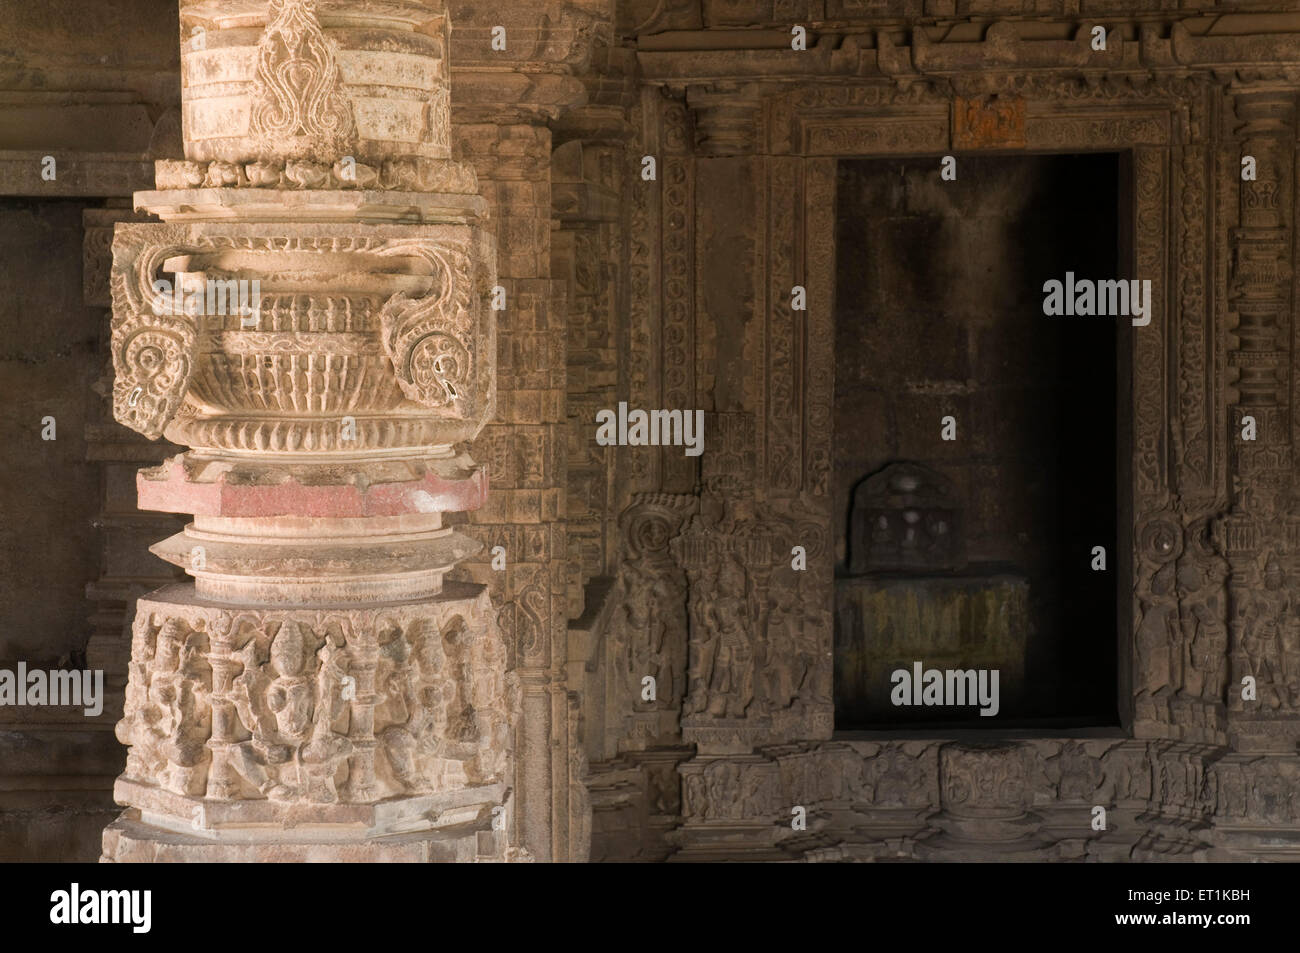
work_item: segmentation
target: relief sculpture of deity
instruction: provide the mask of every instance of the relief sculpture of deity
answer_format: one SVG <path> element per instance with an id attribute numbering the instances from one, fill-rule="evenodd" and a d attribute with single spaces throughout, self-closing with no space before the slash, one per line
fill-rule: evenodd
<path id="1" fill-rule="evenodd" d="M 314 654 L 308 641 L 316 638 L 308 627 L 292 619 L 285 620 L 271 639 L 267 661 L 261 662 L 257 640 L 254 636 L 235 655 L 244 668 L 234 680 L 233 703 L 248 738 L 234 745 L 234 769 L 268 799 L 282 801 L 304 798 L 315 803 L 335 803 L 338 799 L 335 776 L 339 762 L 351 753 L 351 741 L 332 726 L 347 704 L 341 696 L 344 671 L 339 660 L 346 653 L 328 635 Z"/>
<path id="2" fill-rule="evenodd" d="M 1225 687 L 1228 637 L 1226 622 L 1226 582 L 1228 571 L 1227 562 L 1215 555 L 1193 561 L 1181 559 L 1176 576 L 1183 636 L 1188 649 L 1189 662 L 1184 689 L 1185 694 L 1211 701 L 1223 701 Z"/>
<path id="3" fill-rule="evenodd" d="M 128 686 L 123 720 L 117 725 L 117 738 L 130 747 L 128 770 L 137 776 L 157 778 L 163 788 L 181 794 L 198 793 L 204 784 L 207 758 L 206 743 L 211 734 L 211 669 L 204 657 L 208 643 L 205 634 L 174 618 L 165 620 L 153 638 L 151 655 L 147 635 L 152 631 L 146 618 L 137 621 L 136 653 L 133 663 L 144 676 Z"/>
<path id="4" fill-rule="evenodd" d="M 686 707 L 686 714 L 704 714 L 717 718 L 743 718 L 753 698 L 754 690 L 754 653 L 751 645 L 752 615 L 745 571 L 734 556 L 728 555 L 718 565 L 701 577 L 701 585 L 692 601 L 692 626 L 701 636 L 691 642 L 696 658 L 691 667 L 693 683 Z"/>
<path id="5" fill-rule="evenodd" d="M 1244 610 L 1243 648 L 1250 660 L 1251 672 L 1255 679 L 1259 702 L 1274 710 L 1297 701 L 1300 672 L 1286 670 L 1287 645 L 1295 638 L 1297 623 L 1300 619 L 1293 597 L 1286 587 L 1284 573 L 1276 557 L 1270 557 L 1263 573 L 1264 588 L 1255 592 Z"/>

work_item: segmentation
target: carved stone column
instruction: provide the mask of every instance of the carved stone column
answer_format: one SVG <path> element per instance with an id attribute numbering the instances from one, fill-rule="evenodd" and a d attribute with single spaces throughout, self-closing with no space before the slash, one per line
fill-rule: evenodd
<path id="1" fill-rule="evenodd" d="M 212 0 L 181 0 L 185 161 L 158 162 L 156 191 L 136 194 L 136 203 L 165 222 L 117 227 L 112 276 L 115 417 L 145 435 L 193 448 L 138 477 L 140 508 L 194 515 L 185 530 L 152 548 L 194 578 L 138 601 L 125 710 L 117 735 L 131 750 L 114 795 L 128 811 L 104 833 L 105 860 L 466 860 L 507 857 L 513 687 L 488 595 L 482 586 L 444 581 L 445 574 L 480 545 L 444 524 L 443 513 L 477 509 L 487 498 L 487 471 L 455 448 L 474 439 L 495 410 L 495 250 L 473 170 L 450 160 L 448 19 L 440 1 L 390 0 L 380 20 L 363 0 L 277 0 L 233 6 Z"/>
<path id="2" fill-rule="evenodd" d="M 944 744 L 939 751 L 940 800 L 942 811 L 932 820 L 941 833 L 917 846 L 921 858 L 985 859 L 991 856 L 1010 861 L 1032 861 L 1044 845 L 1036 834 L 1042 818 L 1030 811 L 1032 787 L 1027 764 L 1031 749 L 1012 743 Z"/>
<path id="3" fill-rule="evenodd" d="M 593 33 L 603 29 L 606 0 L 575 0 L 559 9 L 550 0 L 513 0 L 508 4 L 484 4 L 455 0 L 449 5 L 459 27 L 455 42 L 454 139 L 465 160 L 474 164 L 490 207 L 498 247 L 499 281 L 506 294 L 499 344 L 499 411 L 473 448 L 493 470 L 494 499 L 474 516 L 471 532 L 505 558 L 494 565 L 489 554 L 468 562 L 462 573 L 489 585 L 520 684 L 521 714 L 515 735 L 517 809 L 514 813 L 519 843 L 539 861 L 581 860 L 585 853 L 587 814 L 581 794 L 570 792 L 570 781 L 586 771 L 567 727 L 576 719 L 566 682 L 570 573 L 566 511 L 566 283 L 552 278 L 552 122 L 588 95 L 575 75 L 587 67 Z"/>
<path id="4" fill-rule="evenodd" d="M 464 155 L 483 175 L 485 193 L 492 205 L 507 305 L 499 354 L 502 384 L 498 419 L 486 428 L 475 447 L 496 477 L 493 503 L 475 515 L 475 533 L 488 547 L 504 549 L 504 568 L 494 569 L 487 553 L 467 566 L 466 573 L 489 586 L 500 609 L 501 633 L 513 649 L 512 666 L 520 680 L 522 713 L 515 742 L 519 756 L 518 819 L 520 841 L 539 861 L 564 860 L 555 850 L 567 837 L 560 829 L 568 820 L 555 791 L 567 775 L 567 762 L 553 742 L 555 728 L 568 718 L 562 675 L 567 563 L 564 515 L 564 421 L 565 309 L 561 283 L 550 279 L 550 131 L 540 124 L 488 122 L 486 112 L 479 121 L 456 128 Z"/>

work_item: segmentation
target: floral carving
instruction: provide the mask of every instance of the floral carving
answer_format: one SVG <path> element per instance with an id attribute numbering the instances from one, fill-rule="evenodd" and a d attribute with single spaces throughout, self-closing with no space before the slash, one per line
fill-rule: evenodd
<path id="1" fill-rule="evenodd" d="M 257 50 L 257 76 L 250 128 L 263 153 L 274 154 L 285 139 L 305 139 L 314 152 L 338 154 L 354 131 L 354 121 L 349 104 L 341 92 L 342 81 L 333 44 L 325 35 L 316 16 L 316 0 L 271 0 L 268 11 L 269 22 Z"/>
<path id="2" fill-rule="evenodd" d="M 446 412 L 449 416 L 465 416 L 472 399 L 475 364 L 471 331 L 472 262 L 460 249 L 426 244 L 389 247 L 384 254 L 415 256 L 432 269 L 432 283 L 428 293 L 415 299 L 402 292 L 395 294 L 382 309 L 381 318 L 384 349 L 392 361 L 403 395 L 425 407 Z"/>
<path id="3" fill-rule="evenodd" d="M 118 421 L 152 439 L 157 439 L 177 412 L 195 369 L 197 330 L 193 317 L 174 312 L 169 297 L 154 290 L 155 276 L 165 260 L 188 247 L 168 240 L 174 236 L 153 232 L 154 242 L 147 242 L 142 238 L 115 242 L 111 282 L 114 306 L 112 349 L 115 374 L 113 392 L 114 415 Z"/>

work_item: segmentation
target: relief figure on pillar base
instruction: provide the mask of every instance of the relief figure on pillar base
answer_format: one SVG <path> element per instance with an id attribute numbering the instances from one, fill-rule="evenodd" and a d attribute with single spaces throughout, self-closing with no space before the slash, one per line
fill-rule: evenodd
<path id="1" fill-rule="evenodd" d="M 233 654 L 243 668 L 233 681 L 232 700 L 245 737 L 232 744 L 231 767 L 264 796 L 275 801 L 307 800 L 313 803 L 334 803 L 339 800 L 335 777 L 341 762 L 351 753 L 352 746 L 345 732 L 335 731 L 335 723 L 350 707 L 342 697 L 346 652 L 328 633 L 314 652 L 316 636 L 308 626 L 293 619 L 285 619 L 271 637 L 269 626 L 262 634 L 271 638 L 266 660 L 262 661 L 256 634 Z"/>
<path id="2" fill-rule="evenodd" d="M 683 808 L 686 816 L 704 820 L 737 819 L 743 816 L 747 801 L 757 806 L 756 800 L 765 794 L 759 787 L 747 790 L 742 787 L 742 769 L 737 763 L 726 760 L 718 760 L 708 764 L 701 770 L 686 773 L 683 780 L 684 800 Z"/>
<path id="3" fill-rule="evenodd" d="M 1274 710 L 1284 706 L 1293 707 L 1300 699 L 1300 671 L 1287 670 L 1286 660 L 1295 656 L 1287 649 L 1294 645 L 1297 635 L 1297 606 L 1285 583 L 1285 576 L 1280 563 L 1275 556 L 1269 556 L 1263 575 L 1263 588 L 1252 591 L 1244 610 L 1243 648 L 1249 660 L 1250 674 L 1255 678 L 1258 703 Z"/>
<path id="4" fill-rule="evenodd" d="M 443 689 L 448 692 L 447 739 L 443 755 L 451 761 L 444 776 L 448 783 L 465 784 L 467 779 L 476 783 L 482 779 L 486 770 L 482 760 L 487 756 L 489 743 L 496 739 L 495 731 L 500 725 L 493 717 L 494 709 L 501 704 L 499 676 L 492 676 L 493 686 L 491 695 L 483 691 L 481 677 L 488 667 L 474 660 L 473 648 L 482 648 L 482 639 L 476 640 L 463 616 L 457 615 L 442 623 L 440 635 L 451 679 L 442 681 Z M 434 638 L 439 631 L 435 625 L 427 638 Z"/>
<path id="5" fill-rule="evenodd" d="M 1188 663 L 1183 694 L 1209 701 L 1223 701 L 1226 684 L 1227 655 L 1229 642 L 1226 620 L 1227 610 L 1226 581 L 1229 573 L 1227 562 L 1217 555 L 1207 554 L 1196 558 L 1183 557 L 1179 560 L 1176 579 L 1182 635 L 1188 651 Z"/>
<path id="6" fill-rule="evenodd" d="M 1143 697 L 1168 696 L 1182 688 L 1183 655 L 1181 631 L 1179 626 L 1175 580 L 1177 565 L 1171 561 L 1138 582 L 1137 594 L 1142 613 L 1135 638 L 1138 661 L 1137 671 L 1139 695 Z"/>
<path id="7" fill-rule="evenodd" d="M 675 567 L 656 567 L 646 564 L 627 573 L 627 592 L 621 621 L 629 647 L 631 685 L 635 710 L 679 710 L 683 696 L 686 666 L 685 647 L 687 642 L 684 586 Z M 643 680 L 647 675 L 655 678 L 655 697 L 647 701 L 643 692 Z"/>
<path id="8" fill-rule="evenodd" d="M 123 718 L 116 727 L 116 738 L 130 748 L 126 776 L 155 782 L 165 790 L 181 794 L 201 794 L 205 786 L 208 755 L 206 744 L 211 735 L 211 703 L 212 671 L 206 657 L 209 648 L 207 635 L 177 618 L 167 619 L 155 633 L 146 612 L 137 617 L 133 647 L 133 673 L 128 686 Z"/>
<path id="9" fill-rule="evenodd" d="M 877 807 L 902 807 L 917 803 L 918 799 L 924 799 L 926 780 L 924 771 L 917 759 L 909 756 L 899 747 L 892 746 L 883 750 L 878 758 L 870 762 L 870 771 L 875 772 L 874 791 L 868 796 Z"/>
<path id="10" fill-rule="evenodd" d="M 474 640 L 466 619 L 459 615 L 442 621 L 423 616 L 406 624 L 405 632 L 395 623 L 380 629 L 376 716 L 376 735 L 382 758 L 378 765 L 383 783 L 392 793 L 417 795 L 439 792 L 476 783 L 500 773 L 500 756 L 509 740 L 503 735 L 506 686 L 494 667 L 481 670 L 472 661 L 474 647 L 488 649 Z"/>
<path id="11" fill-rule="evenodd" d="M 347 673 L 349 653 L 327 634 L 318 654 L 319 664 L 315 680 L 314 715 L 310 740 L 301 753 L 302 762 L 306 765 L 309 782 L 309 800 L 320 803 L 337 801 L 338 797 L 334 784 L 334 774 L 339 763 L 352 753 L 352 744 L 345 731 L 341 733 L 334 730 L 335 723 L 345 712 L 350 713 L 350 703 L 341 696 Z"/>
<path id="12" fill-rule="evenodd" d="M 440 634 L 431 622 L 421 620 L 415 625 L 409 639 L 396 629 L 380 635 L 381 669 L 385 674 L 380 683 L 380 693 L 390 701 L 393 724 L 380 732 L 379 739 L 396 783 L 405 791 L 427 788 L 437 789 L 444 773 L 441 759 L 448 729 L 447 706 L 454 699 L 455 686 L 447 670 L 447 662 Z"/>
<path id="13" fill-rule="evenodd" d="M 743 718 L 754 697 L 754 652 L 751 644 L 753 619 L 745 569 L 731 553 L 725 553 L 713 565 L 704 567 L 692 582 L 691 690 L 684 709 L 687 715 L 703 714 L 716 718 Z"/>
<path id="14" fill-rule="evenodd" d="M 690 773 L 683 778 L 683 813 L 689 817 L 703 817 L 707 809 L 707 796 L 705 779 L 702 773 Z"/>

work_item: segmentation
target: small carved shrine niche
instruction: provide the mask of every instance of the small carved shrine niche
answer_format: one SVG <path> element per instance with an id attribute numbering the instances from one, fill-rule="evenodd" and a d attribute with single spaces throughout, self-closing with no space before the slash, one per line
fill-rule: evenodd
<path id="1" fill-rule="evenodd" d="M 850 574 L 895 570 L 899 571 L 916 570 L 941 571 L 962 569 L 966 563 L 965 545 L 960 530 L 960 510 L 953 499 L 950 481 L 934 471 L 916 464 L 900 463 L 888 466 L 861 483 L 853 494 L 849 556 Z"/>

